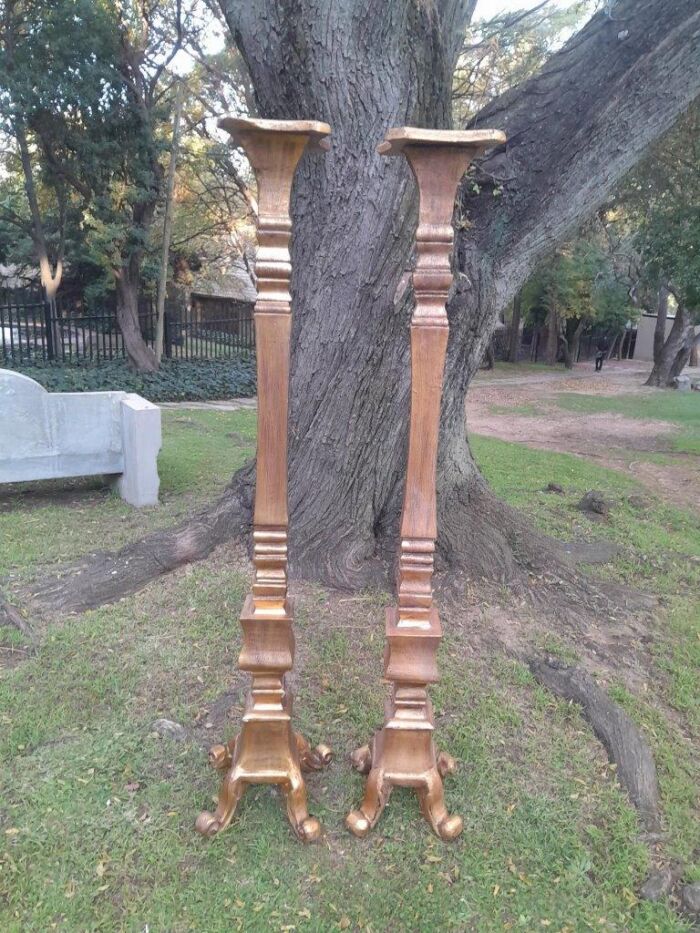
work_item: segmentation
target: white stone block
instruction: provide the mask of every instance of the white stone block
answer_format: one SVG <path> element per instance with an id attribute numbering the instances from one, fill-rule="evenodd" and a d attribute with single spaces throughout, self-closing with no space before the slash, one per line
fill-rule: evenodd
<path id="1" fill-rule="evenodd" d="M 35 381 L 15 371 L 0 370 L 0 483 L 8 483 L 67 477 L 101 475 L 118 476 L 118 489 L 125 500 L 136 506 L 157 504 L 158 499 L 157 455 L 161 444 L 160 408 L 138 396 L 121 392 L 49 393 Z"/>
<path id="2" fill-rule="evenodd" d="M 135 394 L 128 394 L 121 402 L 121 427 L 124 463 L 122 475 L 117 479 L 116 485 L 123 499 L 136 507 L 158 504 L 159 478 L 157 467 L 157 458 L 162 444 L 161 423 L 161 412 L 159 407 Z"/>

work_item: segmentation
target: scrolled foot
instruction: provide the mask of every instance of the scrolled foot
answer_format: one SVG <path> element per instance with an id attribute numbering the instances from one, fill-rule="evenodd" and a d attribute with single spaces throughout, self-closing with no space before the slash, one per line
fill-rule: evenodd
<path id="1" fill-rule="evenodd" d="M 219 793 L 217 808 L 213 814 L 204 810 L 198 817 L 195 824 L 196 830 L 204 836 L 211 837 L 224 830 L 230 825 L 239 802 L 245 790 L 245 784 L 235 768 L 228 772 L 223 781 Z"/>
<path id="2" fill-rule="evenodd" d="M 318 819 L 309 815 L 307 805 L 306 787 L 300 771 L 291 773 L 287 786 L 283 785 L 282 789 L 286 799 L 288 819 L 297 837 L 303 842 L 308 843 L 317 841 L 321 834 L 321 825 Z"/>
<path id="3" fill-rule="evenodd" d="M 457 764 L 455 759 L 447 753 L 441 750 L 437 757 L 437 768 L 441 777 L 445 777 L 447 774 L 451 774 L 455 772 L 457 768 Z"/>
<path id="4" fill-rule="evenodd" d="M 450 841 L 456 838 L 463 830 L 463 821 L 460 816 L 448 814 L 445 804 L 442 778 L 437 767 L 426 775 L 425 784 L 418 792 L 421 809 L 423 815 L 438 836 L 444 841 Z"/>
<path id="5" fill-rule="evenodd" d="M 463 819 L 457 815 L 446 816 L 436 828 L 437 835 L 444 841 L 452 841 L 460 835 L 463 829 Z"/>
<path id="6" fill-rule="evenodd" d="M 300 839 L 304 842 L 315 842 L 320 838 L 321 832 L 321 826 L 320 822 L 317 818 L 309 816 L 301 822 L 298 828 L 298 834 Z"/>
<path id="7" fill-rule="evenodd" d="M 296 732 L 295 737 L 299 758 L 300 765 L 303 771 L 319 771 L 327 767 L 331 763 L 333 756 L 332 750 L 328 746 L 321 744 L 312 749 L 306 739 Z"/>
<path id="8" fill-rule="evenodd" d="M 372 752 L 369 745 L 364 745 L 351 753 L 351 766 L 357 771 L 362 774 L 369 774 L 372 766 Z"/>
<path id="9" fill-rule="evenodd" d="M 221 829 L 221 824 L 214 814 L 204 810 L 197 818 L 195 825 L 195 830 L 205 837 L 213 837 Z"/>
<path id="10" fill-rule="evenodd" d="M 365 794 L 360 808 L 350 812 L 346 818 L 346 827 L 357 837 L 364 838 L 376 824 L 384 809 L 391 793 L 391 784 L 385 779 L 383 771 L 378 768 L 370 771 L 365 787 Z M 364 748 L 357 751 L 363 752 Z"/>
<path id="11" fill-rule="evenodd" d="M 345 821 L 346 826 L 356 837 L 361 838 L 366 837 L 372 827 L 370 821 L 361 810 L 354 810 L 349 813 Z"/>
<path id="12" fill-rule="evenodd" d="M 210 748 L 208 757 L 210 766 L 219 772 L 225 770 L 230 767 L 232 760 L 232 754 L 228 745 L 218 744 Z"/>

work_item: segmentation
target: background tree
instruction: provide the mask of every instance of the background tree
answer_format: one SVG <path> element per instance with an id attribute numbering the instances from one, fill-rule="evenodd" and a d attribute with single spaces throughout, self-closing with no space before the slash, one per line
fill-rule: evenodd
<path id="1" fill-rule="evenodd" d="M 566 368 L 571 368 L 577 359 L 582 334 L 593 326 L 600 332 L 612 336 L 612 344 L 625 330 L 626 324 L 636 317 L 636 310 L 632 304 L 625 283 L 618 279 L 609 256 L 597 241 L 595 228 L 588 228 L 577 238 L 561 246 L 541 264 L 522 290 L 522 302 L 531 322 L 536 325 L 546 322 L 548 327 L 547 361 L 553 366 L 561 350 Z"/>
<path id="2" fill-rule="evenodd" d="M 695 103 L 622 182 L 611 200 L 600 212 L 601 228 L 605 233 L 617 278 L 627 282 L 634 305 L 657 316 L 654 338 L 654 366 L 647 385 L 668 386 L 687 363 L 694 341 L 694 324 L 699 321 L 700 291 L 700 216 L 697 206 L 700 201 L 700 144 L 697 139 L 700 128 L 700 110 Z M 673 326 L 667 336 L 667 321 L 669 309 L 680 308 Z"/>
<path id="3" fill-rule="evenodd" d="M 90 194 L 79 177 L 77 151 L 89 114 L 100 108 L 102 94 L 109 98 L 109 75 L 103 64 L 113 43 L 99 3 L 95 8 L 88 0 L 62 0 L 49 6 L 36 0 L 1 0 L 0 15 L 0 133 L 15 145 L 5 150 L 5 165 L 10 183 L 4 186 L 1 217 L 21 234 L 30 238 L 42 285 L 49 300 L 53 301 L 62 279 L 70 208 L 79 212 L 81 204 Z M 23 205 L 11 180 L 13 174 L 21 178 L 26 200 Z M 75 32 L 63 29 L 64 20 L 75 25 Z"/>
<path id="4" fill-rule="evenodd" d="M 175 77 L 169 69 L 188 39 L 194 41 L 205 25 L 200 0 L 126 0 L 115 5 L 104 0 L 59 0 L 49 5 L 33 0 L 3 0 L 3 66 L 0 73 L 6 133 L 14 139 L 24 174 L 32 235 L 42 271 L 42 283 L 56 293 L 65 253 L 65 226 L 69 199 L 77 206 L 89 263 L 102 271 L 106 284 L 116 291 L 117 318 L 130 364 L 141 371 L 156 369 L 156 358 L 141 336 L 137 301 L 144 279 L 144 262 L 154 253 L 154 222 L 164 194 L 166 156 Z M 59 227 L 53 262 L 37 195 L 39 177 L 44 190 L 54 193 Z"/>
<path id="5" fill-rule="evenodd" d="M 700 323 L 700 174 L 700 108 L 695 104 L 662 146 L 657 146 L 637 177 L 639 184 L 638 196 L 646 203 L 646 209 L 639 211 L 639 224 L 634 240 L 647 280 L 659 282 L 659 318 L 664 327 L 669 292 L 675 301 L 676 309 L 674 321 L 667 338 L 662 342 L 665 331 L 660 329 L 655 343 L 654 366 L 646 384 L 659 387 L 669 386 L 687 365 L 695 341 L 695 325 Z"/>

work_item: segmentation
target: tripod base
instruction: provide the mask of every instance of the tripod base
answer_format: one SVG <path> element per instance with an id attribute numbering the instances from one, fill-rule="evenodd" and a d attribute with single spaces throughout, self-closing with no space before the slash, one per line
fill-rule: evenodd
<path id="1" fill-rule="evenodd" d="M 406 728 L 405 723 L 390 720 L 374 737 L 371 747 L 366 745 L 356 750 L 351 757 L 353 767 L 361 773 L 368 774 L 364 798 L 360 808 L 351 812 L 346 819 L 346 825 L 353 834 L 361 838 L 365 837 L 376 824 L 387 803 L 393 786 L 412 787 L 416 789 L 422 814 L 437 835 L 445 841 L 454 840 L 463 830 L 463 821 L 460 816 L 448 814 L 444 800 L 443 777 L 457 768 L 452 757 L 443 752 L 437 753 L 432 738 L 432 724 L 422 728 Z"/>
<path id="2" fill-rule="evenodd" d="M 301 841 L 312 842 L 319 838 L 321 830 L 319 821 L 308 813 L 306 787 L 301 771 L 319 771 L 330 763 L 332 756 L 330 749 L 322 745 L 312 749 L 306 739 L 291 729 L 291 697 L 287 695 L 284 712 L 255 711 L 249 706 L 244 716 L 241 733 L 225 745 L 216 745 L 209 752 L 210 763 L 215 769 L 226 772 L 219 793 L 218 804 L 214 813 L 204 811 L 197 817 L 195 828 L 203 835 L 210 837 L 226 829 L 233 819 L 239 802 L 249 784 L 279 784 L 286 801 L 287 815 L 294 833 Z"/>

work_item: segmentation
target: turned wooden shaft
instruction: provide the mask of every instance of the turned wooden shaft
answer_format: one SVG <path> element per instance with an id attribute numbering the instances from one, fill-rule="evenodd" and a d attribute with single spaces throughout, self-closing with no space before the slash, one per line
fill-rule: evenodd
<path id="1" fill-rule="evenodd" d="M 445 307 L 452 279 L 450 256 L 453 243 L 452 217 L 455 193 L 459 180 L 468 166 L 473 150 L 430 145 L 409 144 L 402 148 L 417 181 L 419 192 L 419 221 L 416 236 L 417 258 L 413 279 L 416 303 L 411 323 L 411 408 L 406 482 L 402 515 L 398 583 L 399 628 L 431 628 L 433 560 L 437 530 L 436 481 L 440 411 L 443 376 L 449 328 Z"/>
<path id="2" fill-rule="evenodd" d="M 364 837 L 377 822 L 393 786 L 408 786 L 416 789 L 423 815 L 440 838 L 451 841 L 461 833 L 464 824 L 460 816 L 447 813 L 442 778 L 456 769 L 454 759 L 435 748 L 433 713 L 427 687 L 438 680 L 437 652 L 442 633 L 438 612 L 433 604 L 433 561 L 437 531 L 436 480 L 442 383 L 449 329 L 445 305 L 452 279 L 450 256 L 453 240 L 451 222 L 456 188 L 474 153 L 505 138 L 495 131 L 449 132 L 404 127 L 389 131 L 378 152 L 388 155 L 405 154 L 416 179 L 419 196 L 419 221 L 416 235 L 417 259 L 413 277 L 416 304 L 411 323 L 411 402 L 407 467 L 400 533 L 400 547 L 397 586 L 399 606 L 387 608 L 384 674 L 393 687 L 382 727 L 370 744 L 355 751 L 352 760 L 357 769 L 368 775 L 362 805 L 347 816 L 346 825 L 356 836 Z"/>
<path id="3" fill-rule="evenodd" d="M 307 143 L 307 137 L 296 134 L 282 140 L 273 148 L 261 133 L 241 140 L 256 175 L 258 183 L 258 249 L 255 266 L 259 294 L 254 309 L 257 367 L 258 414 L 256 482 L 253 529 L 255 578 L 252 591 L 255 610 L 271 614 L 284 613 L 287 589 L 288 496 L 287 491 L 287 445 L 289 362 L 292 316 L 289 288 L 291 269 L 289 242 L 291 231 L 289 204 L 294 171 Z"/>
<path id="4" fill-rule="evenodd" d="M 331 132 L 326 124 L 308 121 L 291 122 L 227 118 L 219 122 L 245 150 L 258 181 L 258 251 L 256 261 L 258 296 L 254 310 L 258 387 L 258 419 L 253 561 L 255 572 L 252 592 L 246 599 L 240 619 L 244 635 L 238 666 L 253 676 L 238 738 L 212 751 L 212 762 L 225 772 L 215 813 L 203 812 L 197 820 L 197 830 L 210 837 L 229 826 L 245 787 L 252 783 L 274 783 L 280 785 L 287 801 L 287 814 L 297 837 L 307 842 L 319 838 L 320 822 L 308 814 L 305 784 L 300 770 L 325 766 L 330 761 L 330 751 L 321 745 L 315 750 L 292 730 L 292 694 L 285 684 L 285 673 L 292 669 L 294 658 L 293 603 L 287 592 L 288 499 L 287 494 L 287 437 L 291 318 L 289 237 L 291 232 L 289 204 L 294 171 L 306 147 L 325 148 L 322 139 Z"/>
<path id="5" fill-rule="evenodd" d="M 287 441 L 291 315 L 289 240 L 292 226 L 289 211 L 291 189 L 296 166 L 307 146 L 326 148 L 322 141 L 325 125 L 316 123 L 301 124 L 298 133 L 278 121 L 246 121 L 229 118 L 221 122 L 246 152 L 258 184 L 258 250 L 255 264 L 258 292 L 254 313 L 257 366 L 258 418 L 253 543 L 255 578 L 252 590 L 255 611 L 267 616 L 284 616 L 287 597 L 288 499 L 287 486 Z"/>

